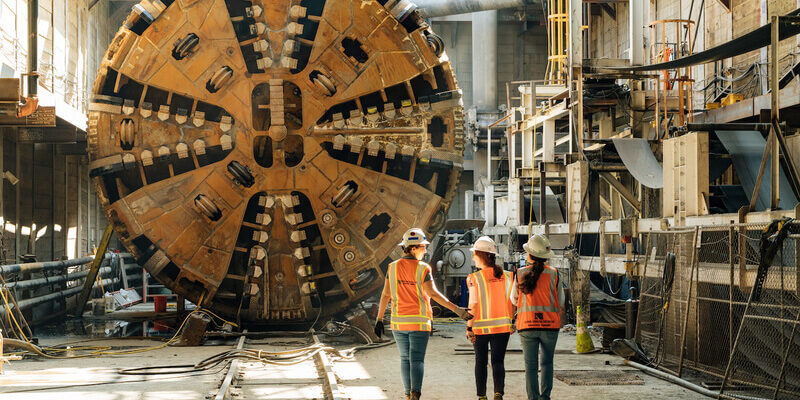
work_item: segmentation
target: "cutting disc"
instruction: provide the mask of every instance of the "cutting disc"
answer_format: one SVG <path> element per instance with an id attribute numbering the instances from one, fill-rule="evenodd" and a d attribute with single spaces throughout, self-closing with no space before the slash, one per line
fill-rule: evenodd
<path id="1" fill-rule="evenodd" d="M 406 229 L 419 226 L 431 234 L 441 229 L 461 172 L 463 144 L 462 97 L 441 41 L 409 1 L 291 0 L 250 1 L 234 0 L 145 0 L 135 6 L 103 57 L 90 101 L 88 140 L 90 172 L 106 213 L 119 238 L 150 274 L 176 293 L 230 318 L 274 324 L 302 323 L 342 311 L 381 288 L 389 261 L 399 256 L 397 244 Z"/>

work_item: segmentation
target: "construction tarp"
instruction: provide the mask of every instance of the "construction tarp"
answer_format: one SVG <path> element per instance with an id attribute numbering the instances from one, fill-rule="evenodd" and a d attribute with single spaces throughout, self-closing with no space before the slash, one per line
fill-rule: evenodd
<path id="1" fill-rule="evenodd" d="M 625 166 L 635 179 L 645 186 L 652 188 L 663 188 L 663 170 L 661 165 L 655 157 L 650 147 L 648 140 L 639 138 L 614 138 L 612 140 L 615 147 Z"/>
<path id="2" fill-rule="evenodd" d="M 729 153 L 740 181 L 749 201 L 751 200 L 766 142 L 760 131 L 715 131 L 716 135 Z M 770 208 L 771 186 L 771 156 L 768 156 L 756 204 L 756 211 L 762 211 Z M 779 179 L 779 208 L 784 209 L 793 209 L 798 202 L 785 173 L 781 167 Z"/>

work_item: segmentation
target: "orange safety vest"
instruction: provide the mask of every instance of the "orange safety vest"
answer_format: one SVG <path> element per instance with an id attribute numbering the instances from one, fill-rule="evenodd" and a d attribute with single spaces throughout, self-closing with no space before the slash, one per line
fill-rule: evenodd
<path id="1" fill-rule="evenodd" d="M 427 274 L 431 274 L 432 270 L 427 263 L 412 259 L 400 259 L 389 264 L 388 273 L 391 296 L 391 324 L 392 330 L 403 331 L 431 331 L 432 326 L 431 321 L 433 314 L 430 302 L 431 298 L 423 292 L 422 285 Z"/>
<path id="2" fill-rule="evenodd" d="M 538 280 L 535 290 L 529 294 L 523 294 L 519 288 L 518 297 L 517 324 L 517 330 L 530 329 L 557 329 L 561 328 L 560 313 L 561 309 L 558 298 L 558 286 L 559 282 L 558 273 L 556 269 L 546 265 Z M 531 272 L 531 267 L 524 267 L 518 271 L 518 284 L 522 282 L 525 275 Z"/>
<path id="3" fill-rule="evenodd" d="M 472 329 L 476 335 L 481 335 L 501 333 L 510 333 L 513 315 L 513 306 L 510 300 L 513 278 L 510 272 L 504 270 L 501 278 L 495 278 L 493 268 L 484 268 L 467 276 L 467 283 L 469 287 L 475 287 L 478 298 L 477 308 L 473 310 L 474 314 Z"/>

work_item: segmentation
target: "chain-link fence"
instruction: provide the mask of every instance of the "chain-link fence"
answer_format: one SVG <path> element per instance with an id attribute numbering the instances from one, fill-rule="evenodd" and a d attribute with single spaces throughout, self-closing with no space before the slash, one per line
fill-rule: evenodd
<path id="1" fill-rule="evenodd" d="M 688 368 L 703 373 L 703 385 L 720 391 L 722 398 L 739 398 L 747 396 L 780 399 L 800 399 L 800 294 L 797 283 L 800 278 L 800 235 L 787 234 L 782 240 L 776 229 L 761 237 L 766 225 L 732 225 L 708 227 L 687 230 L 649 233 L 645 235 L 647 258 L 642 267 L 641 297 L 638 316 L 636 338 L 658 368 L 680 375 Z M 794 225 L 790 228 L 800 232 L 800 226 Z M 770 249 L 775 257 L 769 260 Z"/>

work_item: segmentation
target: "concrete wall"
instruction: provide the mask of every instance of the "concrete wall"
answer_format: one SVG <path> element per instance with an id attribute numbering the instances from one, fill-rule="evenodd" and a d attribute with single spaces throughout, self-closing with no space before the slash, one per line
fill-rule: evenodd
<path id="1" fill-rule="evenodd" d="M 88 177 L 88 161 L 86 156 L 61 154 L 57 145 L 45 144 L 17 143 L 14 130 L 2 128 L 2 161 L 4 169 L 14 174 L 20 181 L 14 186 L 7 179 L 3 179 L 3 195 L 0 207 L 3 223 L 0 251 L 5 263 L 19 262 L 18 255 L 33 254 L 40 261 L 79 257 L 89 254 L 93 246 L 97 246 L 107 223 Z"/>
<path id="2" fill-rule="evenodd" d="M 495 57 L 497 63 L 498 104 L 506 104 L 506 83 L 510 81 L 544 79 L 547 62 L 546 29 L 536 21 L 516 21 L 508 11 L 499 12 L 497 53 L 486 57 Z M 473 105 L 472 84 L 473 77 L 472 56 L 472 23 L 464 18 L 460 20 L 433 20 L 432 24 L 433 30 L 445 40 L 446 52 L 453 66 L 459 85 L 463 92 L 464 106 L 468 109 Z"/>
<path id="3" fill-rule="evenodd" d="M 494 58 L 497 62 L 497 100 L 499 105 L 507 103 L 506 84 L 511 81 L 544 79 L 547 63 L 546 28 L 533 18 L 527 21 L 517 21 L 510 11 L 502 11 L 498 13 L 499 19 L 497 37 L 497 53 L 485 56 Z M 453 67 L 459 86 L 462 90 L 465 109 L 473 107 L 472 24 L 468 15 L 453 18 L 439 19 L 432 21 L 433 30 L 444 40 L 447 54 Z M 471 146 L 467 146 L 465 157 L 475 169 L 463 173 L 447 218 L 456 219 L 465 218 L 465 190 L 483 191 L 486 180 L 486 149 L 481 149 L 476 152 L 471 151 Z M 483 218 L 484 209 L 481 203 L 474 202 L 474 218 Z"/>
<path id="4" fill-rule="evenodd" d="M 0 174 L 8 170 L 20 180 L 16 186 L 3 178 L 0 193 L 0 261 L 7 263 L 17 262 L 22 254 L 33 254 L 41 261 L 84 256 L 98 243 L 106 224 L 88 177 L 88 161 L 85 155 L 63 154 L 57 144 L 17 142 L 18 132 L 16 128 L 0 128 Z M 72 113 L 80 115 L 86 112 L 88 97 L 99 63 L 113 35 L 130 9 L 130 2 L 98 1 L 92 10 L 88 9 L 89 0 L 39 0 L 38 38 L 40 85 L 39 92 L 43 102 L 55 101 L 57 113 L 61 117 L 60 109 L 70 108 Z M 24 0 L 0 0 L 0 62 L 2 77 L 18 77 L 27 71 L 28 2 Z"/>
<path id="5" fill-rule="evenodd" d="M 472 50 L 471 43 L 472 27 L 471 22 L 455 21 L 432 21 L 433 30 L 444 40 L 446 53 L 449 58 L 459 85 L 463 93 L 463 99 L 465 106 L 472 103 Z"/>

